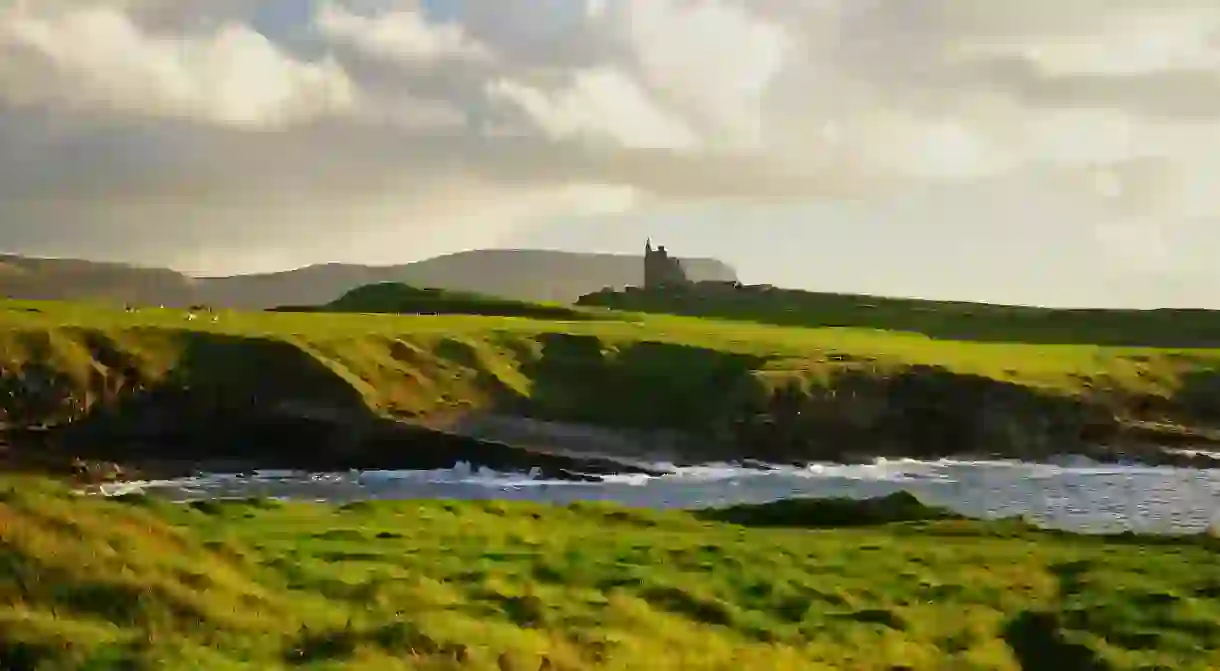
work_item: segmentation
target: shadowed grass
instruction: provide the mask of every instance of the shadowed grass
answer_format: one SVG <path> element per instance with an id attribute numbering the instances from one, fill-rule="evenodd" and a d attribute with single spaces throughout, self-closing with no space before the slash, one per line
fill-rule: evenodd
<path id="1" fill-rule="evenodd" d="M 786 526 L 774 515 L 762 529 L 705 520 L 691 513 L 630 510 L 593 503 L 563 507 L 493 502 L 385 502 L 342 506 L 235 501 L 211 504 L 206 510 L 136 497 L 117 502 L 83 498 L 35 480 L 15 479 L 0 486 L 0 668 L 383 669 L 895 669 L 1042 669 L 1050 658 L 1097 669 L 1214 669 L 1220 644 L 1220 571 L 1213 540 L 1186 538 L 1149 543 L 1038 532 L 1019 524 L 927 519 L 927 514 L 902 515 L 911 522 L 808 530 Z M 839 502 L 829 518 L 808 506 L 793 524 L 814 516 L 829 526 L 845 507 Z"/>
<path id="2" fill-rule="evenodd" d="M 363 286 L 349 291 L 338 299 L 322 307 L 319 311 L 337 313 L 444 314 L 456 314 L 580 321 L 598 318 L 596 311 L 576 309 L 556 304 L 547 304 L 505 299 L 475 293 L 429 288 L 417 288 L 398 283 L 383 283 Z"/>

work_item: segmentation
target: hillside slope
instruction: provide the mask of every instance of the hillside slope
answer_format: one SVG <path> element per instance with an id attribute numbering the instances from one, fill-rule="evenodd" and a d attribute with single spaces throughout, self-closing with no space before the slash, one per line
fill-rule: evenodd
<path id="1" fill-rule="evenodd" d="M 328 303 L 357 286 L 390 282 L 485 294 L 505 298 L 533 301 L 574 302 L 582 295 L 609 287 L 620 288 L 643 283 L 643 262 L 641 257 L 607 254 L 592 254 L 537 250 L 479 250 L 448 255 L 405 265 L 381 267 L 328 264 L 279 273 L 205 279 L 200 282 L 200 294 L 206 302 L 243 309 L 252 309 L 285 304 L 302 305 Z M 734 280 L 736 272 L 724 263 L 708 259 L 685 260 L 692 278 L 711 280 Z"/>
<path id="2" fill-rule="evenodd" d="M 183 306 L 197 301 L 199 288 L 198 283 L 190 277 L 170 269 L 141 267 L 116 263 L 98 262 L 76 259 L 49 259 L 25 257 L 13 255 L 0 255 L 0 296 L 20 300 L 105 300 L 114 302 L 155 305 L 159 304 Z"/>
<path id="3" fill-rule="evenodd" d="M 453 254 L 404 265 L 378 266 L 323 264 L 282 272 L 224 277 L 193 278 L 173 270 L 71 259 L 44 259 L 0 254 L 0 297 L 21 300 L 98 300 L 145 305 L 185 306 L 198 303 L 237 309 L 262 309 L 282 305 L 320 305 L 335 300 L 349 290 L 365 285 L 390 282 L 485 294 L 510 299 L 569 303 L 590 292 L 639 284 L 643 278 L 643 259 L 634 256 L 530 250 L 482 250 Z M 721 262 L 708 259 L 686 260 L 691 274 L 695 279 L 734 280 L 736 271 Z"/>

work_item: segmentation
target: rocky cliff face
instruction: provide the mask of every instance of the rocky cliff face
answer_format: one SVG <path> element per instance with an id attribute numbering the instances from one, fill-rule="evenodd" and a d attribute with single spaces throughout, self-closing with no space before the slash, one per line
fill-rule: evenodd
<path id="1" fill-rule="evenodd" d="M 1112 408 L 1080 398 L 1044 393 L 1032 388 L 978 376 L 956 374 L 943 369 L 920 366 L 881 376 L 858 370 L 844 370 L 825 386 L 786 385 L 742 408 L 740 413 L 725 422 L 735 444 L 755 458 L 780 461 L 841 460 L 857 457 L 896 456 L 928 458 L 967 454 L 983 454 L 1036 460 L 1058 453 L 1092 451 L 1097 445 L 1117 437 L 1121 428 Z"/>
<path id="2" fill-rule="evenodd" d="M 1199 409 L 1206 406 L 1204 389 L 1216 383 L 1211 375 L 1199 376 L 1195 383 L 1184 385 L 1178 397 L 1151 402 L 1147 399 L 1111 394 L 1068 395 L 980 376 L 959 374 L 938 367 L 915 366 L 884 374 L 857 369 L 844 369 L 823 387 L 790 383 L 752 401 L 720 423 L 720 435 L 731 436 L 732 452 L 746 457 L 776 462 L 847 461 L 885 457 L 936 458 L 955 456 L 977 456 L 1040 461 L 1063 454 L 1084 455 L 1101 461 L 1130 460 L 1144 463 L 1215 467 L 1218 460 L 1204 454 L 1182 454 L 1167 448 L 1186 447 L 1208 450 L 1218 443 L 1216 433 L 1205 428 L 1213 420 Z"/>
<path id="3" fill-rule="evenodd" d="M 583 479 L 606 473 L 653 472 L 609 457 L 563 453 L 397 421 L 374 411 L 354 389 L 310 367 L 311 360 L 285 343 L 266 347 L 257 361 L 261 374 L 227 377 L 224 370 L 151 376 L 113 349 L 98 346 L 93 353 L 111 365 L 92 368 L 84 381 L 41 361 L 0 369 L 0 469 L 32 469 L 74 474 L 89 480 L 129 476 L 152 477 L 183 475 L 198 469 L 226 471 L 260 469 L 342 470 L 353 469 L 446 469 L 463 462 L 508 472 L 536 471 L 554 479 Z"/>
<path id="4" fill-rule="evenodd" d="M 1085 389 L 1072 393 L 927 366 L 880 366 L 864 360 L 835 362 L 825 378 L 784 370 L 781 384 L 765 384 L 768 358 L 658 342 L 606 343 L 590 336 L 537 335 L 508 342 L 407 341 L 368 337 L 348 343 L 360 359 L 290 340 L 193 334 L 180 343 L 149 341 L 148 349 L 180 347 L 160 368 L 128 348 L 132 341 L 83 330 L 54 336 L 64 351 L 0 366 L 0 422 L 17 448 L 40 425 L 50 426 L 38 448 L 93 459 L 232 460 L 262 467 L 346 468 L 351 467 L 437 468 L 465 460 L 492 466 L 590 473 L 627 467 L 598 461 L 595 452 L 612 452 L 638 459 L 647 449 L 611 449 L 618 442 L 664 445 L 665 457 L 690 461 L 750 459 L 772 462 L 846 461 L 883 456 L 929 458 L 956 455 L 981 455 L 1036 460 L 1063 453 L 1211 466 L 1211 460 L 1173 456 L 1162 447 L 1198 448 L 1220 444 L 1220 438 L 1205 429 L 1220 424 L 1219 375 L 1203 369 L 1182 375 L 1175 395 L 1151 398 Z M 442 409 L 468 421 L 431 424 L 431 429 L 390 420 L 398 411 L 405 399 L 457 399 Z M 508 426 L 473 421 L 481 412 L 538 421 Z M 422 405 L 414 420 L 429 421 L 442 407 Z M 71 364 L 64 357 L 71 352 L 90 356 Z"/>

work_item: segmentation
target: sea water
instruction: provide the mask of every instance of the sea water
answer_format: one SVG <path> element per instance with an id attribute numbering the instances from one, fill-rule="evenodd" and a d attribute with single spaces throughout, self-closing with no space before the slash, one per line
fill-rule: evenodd
<path id="1" fill-rule="evenodd" d="M 144 492 L 178 501 L 257 496 L 283 499 L 340 502 L 359 500 L 432 498 L 524 500 L 564 504 L 579 501 L 603 501 L 650 508 L 697 508 L 772 501 L 790 497 L 838 497 L 869 498 L 907 490 L 928 504 L 945 506 L 965 515 L 982 518 L 1021 516 L 1040 526 L 1086 532 L 1180 533 L 1201 531 L 1220 523 L 1220 470 L 1208 470 L 1099 464 L 1077 459 L 1054 464 L 1035 464 L 1009 461 L 916 460 L 882 460 L 862 465 L 811 464 L 805 467 L 748 467 L 732 464 L 709 464 L 693 467 L 651 464 L 664 475 L 611 475 L 598 482 L 573 482 L 543 479 L 538 473 L 501 473 L 461 464 L 452 469 L 429 471 L 363 471 L 319 473 L 257 471 L 249 474 L 202 474 L 189 478 L 104 485 L 92 491 L 105 495 Z"/>

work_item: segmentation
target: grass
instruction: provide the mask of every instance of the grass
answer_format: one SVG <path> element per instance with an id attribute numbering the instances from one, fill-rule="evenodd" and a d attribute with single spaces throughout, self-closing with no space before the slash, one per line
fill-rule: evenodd
<path id="1" fill-rule="evenodd" d="M 1091 344 L 1095 345 L 1212 348 L 1220 346 L 1220 312 L 1191 309 L 1134 310 L 1105 309 L 1058 309 L 880 297 L 751 287 L 736 290 L 718 287 L 686 289 L 603 291 L 583 297 L 578 304 L 650 313 L 692 316 L 811 328 L 841 327 L 892 330 L 914 332 L 941 339 L 995 342 L 1021 342 L 1039 344 Z"/>
<path id="2" fill-rule="evenodd" d="M 507 409 L 555 419 L 578 419 L 607 424 L 655 425 L 659 421 L 687 426 L 716 416 L 735 397 L 796 379 L 818 381 L 847 366 L 883 370 L 912 365 L 934 365 L 1064 394 L 1105 392 L 1170 396 L 1194 373 L 1208 374 L 1220 365 L 1220 349 L 1115 347 L 939 340 L 918 333 L 850 328 L 795 328 L 740 322 L 608 312 L 599 320 L 563 321 L 458 315 L 426 316 L 221 312 L 188 322 L 185 311 L 143 308 L 131 314 L 98 304 L 0 302 L 0 385 L 16 390 L 48 385 L 60 391 L 48 401 L 24 400 L 23 416 L 36 417 L 70 414 L 132 389 L 168 385 L 213 388 L 236 395 L 289 393 L 296 398 L 414 417 L 483 408 Z"/>
<path id="3" fill-rule="evenodd" d="M 176 505 L 136 496 L 118 502 L 81 497 L 36 480 L 7 480 L 0 489 L 0 666 L 9 669 L 534 669 L 1208 669 L 1220 660 L 1220 570 L 1211 539 L 1094 538 L 1035 531 L 1016 523 L 941 520 L 802 530 L 800 514 L 784 526 L 769 512 L 757 527 L 724 523 L 703 514 L 645 511 L 590 504 L 563 507 L 493 502 L 375 502 L 342 506 L 252 500 Z M 834 510 L 819 523 L 833 524 L 842 512 Z M 737 510 L 734 519 L 750 524 L 746 511 Z"/>

